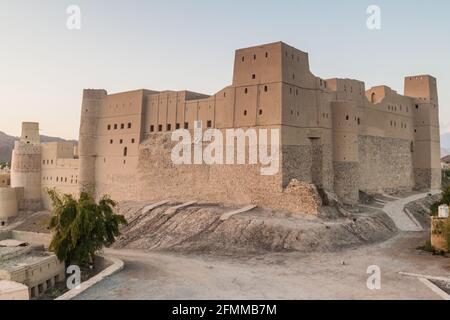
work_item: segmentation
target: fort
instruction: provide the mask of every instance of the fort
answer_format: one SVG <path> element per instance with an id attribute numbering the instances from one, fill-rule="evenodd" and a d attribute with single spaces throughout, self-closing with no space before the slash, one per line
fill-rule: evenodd
<path id="1" fill-rule="evenodd" d="M 53 187 L 61 192 L 77 194 L 81 191 L 90 192 L 98 196 L 109 194 L 114 200 L 160 200 L 169 199 L 241 204 L 255 204 L 264 207 L 312 214 L 317 213 L 327 194 L 350 206 L 358 203 L 361 191 L 368 193 L 393 193 L 401 191 L 438 189 L 441 183 L 439 123 L 439 107 L 436 79 L 428 75 L 406 76 L 403 95 L 386 86 L 378 86 L 366 90 L 364 82 L 351 79 L 323 79 L 312 74 L 309 67 L 308 54 L 281 42 L 236 50 L 232 84 L 213 95 L 209 95 L 188 91 L 156 91 L 143 89 L 109 95 L 105 90 L 88 89 L 83 92 L 78 149 L 67 143 L 39 144 L 38 124 L 24 123 L 21 140 L 14 146 L 11 173 L 11 187 L 20 207 L 31 209 L 49 205 L 44 188 Z M 278 129 L 280 133 L 279 141 L 280 169 L 276 175 L 260 175 L 260 164 L 222 165 L 175 165 L 171 160 L 171 152 L 175 144 L 171 138 L 173 131 L 181 129 L 193 131 L 195 121 L 202 121 L 205 130 L 214 128 L 223 131 L 232 128 Z M 204 141 L 192 141 L 191 149 Z"/>

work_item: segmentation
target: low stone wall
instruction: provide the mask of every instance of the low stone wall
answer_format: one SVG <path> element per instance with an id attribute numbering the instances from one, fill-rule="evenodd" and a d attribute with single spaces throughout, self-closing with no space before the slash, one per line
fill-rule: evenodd
<path id="1" fill-rule="evenodd" d="M 0 241 L 10 239 L 22 241 L 35 245 L 43 245 L 47 249 L 51 241 L 51 235 L 49 234 L 38 233 L 22 231 L 11 230 L 9 231 L 0 232 Z"/>
<path id="2" fill-rule="evenodd" d="M 74 298 L 88 289 L 92 287 L 106 278 L 116 273 L 121 271 L 124 267 L 124 262 L 121 260 L 114 257 L 108 256 L 101 256 L 97 258 L 99 266 L 107 267 L 96 275 L 86 281 L 80 284 L 80 288 L 75 288 L 69 291 L 54 300 L 70 300 Z"/>

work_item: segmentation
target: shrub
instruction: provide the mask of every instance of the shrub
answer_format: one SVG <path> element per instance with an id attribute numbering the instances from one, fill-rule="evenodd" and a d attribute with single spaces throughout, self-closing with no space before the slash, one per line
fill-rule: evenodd
<path id="1" fill-rule="evenodd" d="M 53 236 L 50 246 L 50 250 L 56 254 L 60 261 L 66 261 L 66 263 L 75 263 L 80 266 L 93 265 L 95 254 L 104 247 L 110 246 L 115 242 L 115 238 L 119 235 L 119 227 L 126 224 L 125 218 L 121 215 L 114 214 L 113 209 L 117 204 L 106 195 L 97 203 L 88 193 L 81 193 L 79 199 L 75 199 L 73 196 L 68 194 L 60 195 L 54 190 L 47 190 L 53 205 L 53 214 L 50 221 L 49 228 L 53 232 Z"/>
<path id="2" fill-rule="evenodd" d="M 441 205 L 447 204 L 448 206 L 450 203 L 450 185 L 448 186 L 443 188 L 442 191 L 442 199 L 436 202 L 430 207 L 432 217 L 433 216 L 437 216 L 438 214 L 438 207 Z"/>

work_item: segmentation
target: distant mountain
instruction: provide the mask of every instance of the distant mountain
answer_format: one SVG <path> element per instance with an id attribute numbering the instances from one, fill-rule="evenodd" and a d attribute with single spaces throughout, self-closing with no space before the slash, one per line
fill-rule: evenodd
<path id="1" fill-rule="evenodd" d="M 441 135 L 441 148 L 442 157 L 447 156 L 445 155 L 450 155 L 450 133 L 446 133 Z"/>
<path id="2" fill-rule="evenodd" d="M 11 161 L 12 151 L 14 147 L 14 142 L 20 139 L 17 137 L 10 136 L 0 131 L 0 162 L 6 162 L 10 163 Z M 78 142 L 74 140 L 67 140 L 60 138 L 57 137 L 41 136 L 41 142 L 49 142 L 68 141 L 72 142 L 75 144 Z"/>

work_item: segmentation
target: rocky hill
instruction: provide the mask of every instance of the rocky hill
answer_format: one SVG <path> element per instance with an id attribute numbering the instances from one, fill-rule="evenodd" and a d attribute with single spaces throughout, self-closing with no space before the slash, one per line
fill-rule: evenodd
<path id="1" fill-rule="evenodd" d="M 11 159 L 12 151 L 14 147 L 14 142 L 18 140 L 20 138 L 16 137 L 10 136 L 4 133 L 5 132 L 0 132 L 0 162 L 6 162 L 10 163 Z M 68 141 L 61 138 L 56 137 L 42 136 L 41 137 L 41 142 L 43 142 Z M 71 141 L 75 143 L 76 143 L 76 141 L 70 140 Z"/>

